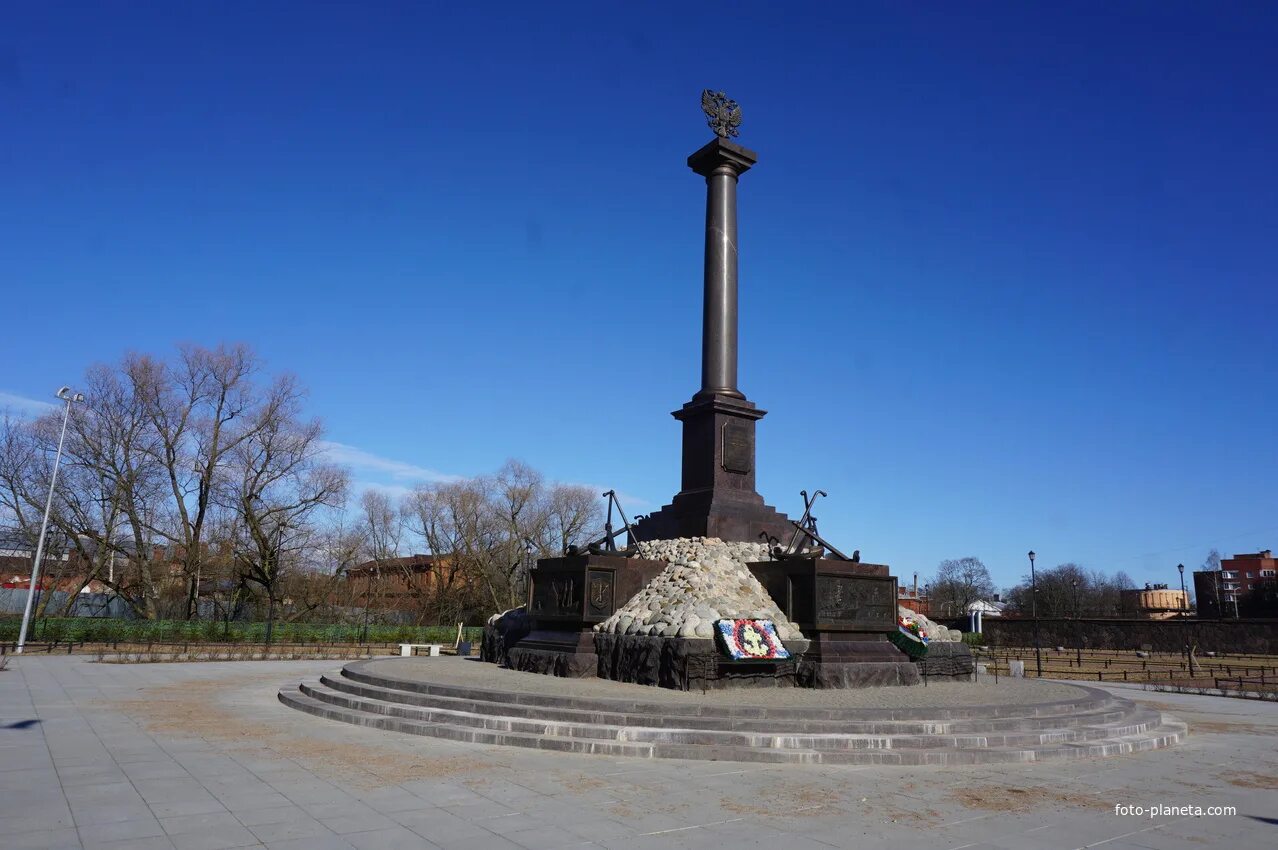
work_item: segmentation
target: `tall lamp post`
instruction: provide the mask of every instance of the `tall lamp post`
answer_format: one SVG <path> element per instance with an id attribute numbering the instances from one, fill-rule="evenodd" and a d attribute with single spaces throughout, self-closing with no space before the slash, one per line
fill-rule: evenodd
<path id="1" fill-rule="evenodd" d="M 1037 596 L 1035 566 L 1035 553 L 1032 549 L 1028 554 L 1031 567 L 1032 603 L 1032 610 L 1037 675 L 1041 680 L 1042 672 L 1041 646 L 1037 608 Z"/>
<path id="2" fill-rule="evenodd" d="M 1077 585 L 1078 583 L 1075 577 L 1071 582 L 1073 601 L 1073 617 L 1077 620 L 1079 615 L 1077 591 Z"/>
<path id="3" fill-rule="evenodd" d="M 1180 615 L 1183 617 L 1187 616 L 1187 597 L 1184 580 L 1184 572 L 1185 568 L 1182 562 L 1177 568 L 1180 576 L 1181 595 L 1179 604 L 1182 610 Z"/>
<path id="4" fill-rule="evenodd" d="M 32 614 L 33 602 L 39 580 L 39 576 L 47 530 L 58 470 L 72 403 L 82 403 L 85 396 L 81 393 L 73 393 L 70 387 L 64 386 L 55 395 L 65 403 L 64 416 L 54 462 L 48 494 L 32 570 L 29 591 L 20 628 L 19 638 L 15 650 L 17 654 L 22 654 Z"/>

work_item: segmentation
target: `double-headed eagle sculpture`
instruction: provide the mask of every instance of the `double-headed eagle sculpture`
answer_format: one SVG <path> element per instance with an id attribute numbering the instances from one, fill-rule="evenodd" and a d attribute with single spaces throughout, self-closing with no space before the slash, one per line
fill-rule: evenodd
<path id="1" fill-rule="evenodd" d="M 702 93 L 701 104 L 708 120 L 708 124 L 718 137 L 725 139 L 738 136 L 738 128 L 741 121 L 741 111 L 737 102 L 728 98 L 723 91 L 715 92 L 705 88 Z"/>

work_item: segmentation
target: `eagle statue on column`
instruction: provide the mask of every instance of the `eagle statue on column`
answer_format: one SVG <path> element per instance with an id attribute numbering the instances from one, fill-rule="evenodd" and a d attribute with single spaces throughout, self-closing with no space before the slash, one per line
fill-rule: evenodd
<path id="1" fill-rule="evenodd" d="M 703 111 L 707 116 L 708 124 L 718 137 L 725 139 L 738 136 L 738 128 L 741 121 L 741 110 L 737 102 L 728 98 L 723 91 L 715 92 L 705 88 L 702 93 L 701 103 Z"/>

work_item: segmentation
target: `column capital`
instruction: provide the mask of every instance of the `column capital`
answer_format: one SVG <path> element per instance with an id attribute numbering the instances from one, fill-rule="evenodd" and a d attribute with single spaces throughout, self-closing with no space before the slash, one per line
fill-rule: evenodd
<path id="1" fill-rule="evenodd" d="M 720 137 L 716 138 L 688 157 L 687 164 L 692 170 L 700 175 L 708 177 L 718 168 L 725 165 L 731 168 L 738 176 L 746 171 L 757 162 L 758 156 L 755 152 Z"/>

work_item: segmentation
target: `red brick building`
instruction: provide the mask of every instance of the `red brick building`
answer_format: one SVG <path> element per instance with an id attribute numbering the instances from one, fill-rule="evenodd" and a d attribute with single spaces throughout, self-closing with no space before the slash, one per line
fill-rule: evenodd
<path id="1" fill-rule="evenodd" d="M 465 585 L 465 578 L 454 570 L 448 557 L 423 554 L 414 554 L 397 558 L 366 562 L 346 570 L 346 577 L 353 599 L 359 604 L 366 602 L 373 609 L 411 611 L 419 609 L 424 601 L 430 598 L 442 588 L 457 588 Z"/>
<path id="2" fill-rule="evenodd" d="M 1207 618 L 1236 617 L 1237 605 L 1248 593 L 1266 583 L 1278 584 L 1278 559 L 1274 558 L 1270 549 L 1259 552 L 1236 554 L 1231 559 L 1222 559 L 1220 571 L 1194 571 L 1193 580 L 1197 604 L 1198 616 Z"/>

